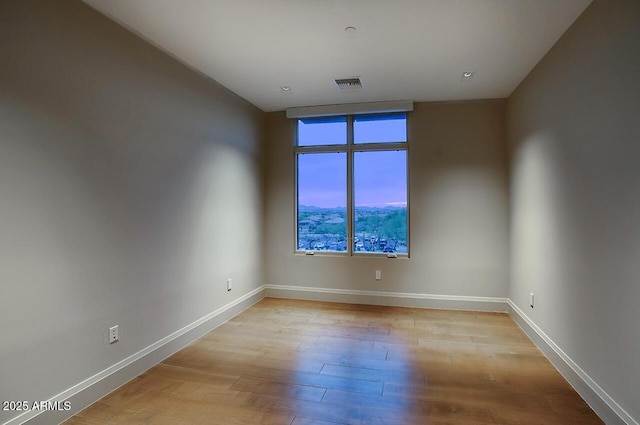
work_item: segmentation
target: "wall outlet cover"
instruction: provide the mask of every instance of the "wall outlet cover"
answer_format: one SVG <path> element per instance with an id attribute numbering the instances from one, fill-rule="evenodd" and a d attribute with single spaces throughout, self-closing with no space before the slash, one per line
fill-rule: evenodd
<path id="1" fill-rule="evenodd" d="M 118 325 L 116 325 L 109 328 L 109 343 L 112 344 L 118 341 L 119 339 L 119 334 Z"/>

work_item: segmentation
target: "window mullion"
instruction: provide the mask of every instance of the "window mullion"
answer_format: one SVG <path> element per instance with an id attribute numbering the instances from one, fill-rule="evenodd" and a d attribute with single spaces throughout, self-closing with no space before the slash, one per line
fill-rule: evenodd
<path id="1" fill-rule="evenodd" d="M 354 199 L 353 182 L 354 178 L 353 173 L 353 149 L 354 143 L 353 120 L 353 116 L 348 116 L 347 127 L 347 246 L 347 252 L 349 255 L 353 255 L 354 238 Z"/>

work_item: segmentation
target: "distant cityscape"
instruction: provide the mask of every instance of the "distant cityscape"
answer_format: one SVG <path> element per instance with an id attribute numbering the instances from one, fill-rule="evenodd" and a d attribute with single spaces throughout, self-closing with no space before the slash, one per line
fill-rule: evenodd
<path id="1" fill-rule="evenodd" d="M 370 207 L 356 206 L 354 221 L 354 252 L 395 253 L 407 253 L 407 210 L 405 206 Z M 298 250 L 347 252 L 347 224 L 345 207 L 328 208 L 300 205 L 298 209 Z"/>

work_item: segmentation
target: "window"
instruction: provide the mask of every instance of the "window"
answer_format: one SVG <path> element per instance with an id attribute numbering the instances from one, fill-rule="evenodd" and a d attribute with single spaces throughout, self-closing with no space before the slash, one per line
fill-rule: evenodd
<path id="1" fill-rule="evenodd" d="M 298 120 L 298 146 L 335 145 L 346 144 L 347 138 L 347 121 L 346 117 L 332 117 L 328 118 L 304 119 Z"/>
<path id="2" fill-rule="evenodd" d="M 298 177 L 298 211 L 297 215 L 298 229 L 298 250 L 314 250 L 347 251 L 347 191 L 346 152 L 341 152 L 299 154 L 297 159 Z"/>
<path id="3" fill-rule="evenodd" d="M 370 151 L 354 152 L 354 178 L 353 182 L 354 206 L 354 251 L 397 253 L 407 253 L 407 197 L 406 150 L 398 151 Z"/>
<path id="4" fill-rule="evenodd" d="M 404 142 L 406 142 L 406 114 L 388 114 L 386 115 L 371 115 L 355 116 L 353 120 L 354 122 L 354 143 L 358 144 L 367 143 Z"/>
<path id="5" fill-rule="evenodd" d="M 406 113 L 364 115 L 299 119 L 297 123 L 297 141 L 295 149 L 297 176 L 296 240 L 298 251 L 313 252 L 333 252 L 353 254 L 376 253 L 391 255 L 408 255 L 407 152 Z"/>

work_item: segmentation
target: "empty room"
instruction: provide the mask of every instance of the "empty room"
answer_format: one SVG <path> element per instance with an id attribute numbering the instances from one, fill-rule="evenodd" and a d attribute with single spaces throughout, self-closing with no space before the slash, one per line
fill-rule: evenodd
<path id="1" fill-rule="evenodd" d="M 68 424 L 477 425 L 640 425 L 640 264 L 640 0 L 0 0 L 0 425 Z"/>

